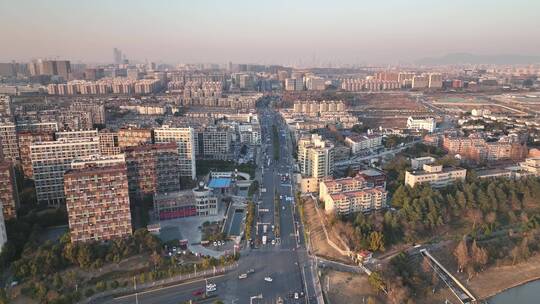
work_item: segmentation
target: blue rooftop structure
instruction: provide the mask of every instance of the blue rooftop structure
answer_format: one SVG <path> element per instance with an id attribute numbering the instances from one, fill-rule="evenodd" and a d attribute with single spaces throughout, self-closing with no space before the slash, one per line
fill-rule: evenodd
<path id="1" fill-rule="evenodd" d="M 215 178 L 211 179 L 208 186 L 211 188 L 217 189 L 222 188 L 229 188 L 231 184 L 231 179 L 229 178 Z"/>

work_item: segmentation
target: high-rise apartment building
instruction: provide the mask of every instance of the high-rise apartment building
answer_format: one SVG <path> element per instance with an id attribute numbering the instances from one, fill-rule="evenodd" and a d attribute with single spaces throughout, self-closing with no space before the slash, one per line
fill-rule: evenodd
<path id="1" fill-rule="evenodd" d="M 420 89 L 427 88 L 429 84 L 429 80 L 428 76 L 424 75 L 415 75 L 412 79 L 412 89 Z"/>
<path id="2" fill-rule="evenodd" d="M 1 148 L 5 159 L 9 159 L 13 162 L 18 162 L 19 158 L 19 153 L 18 142 L 17 138 L 16 125 L 10 122 L 2 123 L 0 121 L 0 139 L 2 144 Z"/>
<path id="3" fill-rule="evenodd" d="M 7 241 L 7 233 L 5 225 L 5 222 L 2 210 L 0 210 L 0 252 L 2 252 L 3 248 L 3 247 Z M 0 209 L 2 205 L 0 201 Z"/>
<path id="4" fill-rule="evenodd" d="M 334 170 L 334 145 L 327 141 L 324 141 L 320 135 L 312 134 L 311 137 L 304 137 L 299 140 L 298 145 L 298 159 L 301 176 L 315 178 L 319 181 L 323 178 L 332 175 Z"/>
<path id="5" fill-rule="evenodd" d="M 439 73 L 432 73 L 428 74 L 428 87 L 434 89 L 438 89 L 442 88 L 443 83 L 443 79 L 441 74 Z"/>
<path id="6" fill-rule="evenodd" d="M 226 160 L 232 157 L 231 149 L 232 135 L 231 131 L 227 128 L 222 128 L 215 126 L 210 126 L 197 133 L 198 143 L 197 156 L 201 158 L 218 159 Z"/>
<path id="7" fill-rule="evenodd" d="M 13 113 L 11 107 L 11 100 L 10 96 L 6 95 L 0 95 L 0 123 L 5 122 L 13 122 Z"/>
<path id="8" fill-rule="evenodd" d="M 195 143 L 195 134 L 194 129 L 190 127 L 186 128 L 171 128 L 167 126 L 162 126 L 162 128 L 154 129 L 154 139 L 156 143 L 164 143 L 173 142 L 177 144 L 178 148 L 180 172 L 180 177 L 188 177 L 195 181 L 196 178 L 196 167 L 195 152 L 196 148 Z"/>
<path id="9" fill-rule="evenodd" d="M 38 60 L 29 64 L 29 68 L 30 74 L 34 76 L 39 75 L 61 76 L 66 80 L 70 79 L 71 72 L 71 68 L 70 61 L 64 60 Z"/>
<path id="10" fill-rule="evenodd" d="M 113 155 L 121 153 L 121 150 L 119 145 L 118 136 L 117 132 L 112 131 L 107 129 L 103 129 L 99 131 L 99 135 L 100 153 L 102 155 Z"/>
<path id="11" fill-rule="evenodd" d="M 121 150 L 123 150 L 128 147 L 132 147 L 148 143 L 152 143 L 152 132 L 150 129 L 134 128 L 122 128 L 117 131 L 118 140 L 118 144 Z"/>
<path id="12" fill-rule="evenodd" d="M 122 56 L 122 52 L 118 48 L 114 48 L 113 51 L 113 62 L 116 64 L 121 64 L 123 60 Z"/>
<path id="13" fill-rule="evenodd" d="M 129 187 L 129 191 L 132 198 L 140 199 L 156 193 L 162 193 L 176 191 L 180 190 L 180 174 L 178 145 L 175 143 L 165 143 L 161 144 L 147 144 L 125 148 L 125 155 L 128 172 Z"/>
<path id="14" fill-rule="evenodd" d="M 99 124 L 103 125 L 106 123 L 105 116 L 105 110 L 104 105 L 100 104 L 96 104 L 81 102 L 73 102 L 70 106 L 70 110 L 86 111 L 91 113 L 92 120 L 94 124 Z"/>
<path id="15" fill-rule="evenodd" d="M 69 222 L 71 241 L 74 243 L 79 242 L 108 240 L 125 237 L 131 235 L 132 231 L 129 194 L 128 196 L 128 188 L 127 170 L 125 164 L 121 164 L 106 166 L 94 166 L 90 165 L 82 168 L 68 170 L 64 175 L 64 190 Z"/>
<path id="16" fill-rule="evenodd" d="M 4 161 L 0 160 L 0 203 L 2 206 L 4 219 L 10 219 L 16 217 L 16 212 L 19 202 L 16 179 L 15 178 L 15 173 L 13 164 L 9 161 Z"/>
<path id="17" fill-rule="evenodd" d="M 90 155 L 99 154 L 99 137 L 92 138 L 76 138 L 72 139 L 68 138 L 59 139 L 55 141 L 33 143 L 30 147 L 31 153 L 32 167 L 36 190 L 37 201 L 41 203 L 46 203 L 51 206 L 58 206 L 64 203 L 64 182 L 63 178 L 65 171 L 71 168 L 71 162 L 76 158 Z"/>
<path id="18" fill-rule="evenodd" d="M 54 141 L 54 132 L 24 131 L 18 131 L 17 133 L 19 150 L 20 152 L 20 161 L 23 172 L 25 178 L 32 179 L 33 177 L 31 154 L 30 146 L 35 143 L 40 142 L 50 141 Z"/>

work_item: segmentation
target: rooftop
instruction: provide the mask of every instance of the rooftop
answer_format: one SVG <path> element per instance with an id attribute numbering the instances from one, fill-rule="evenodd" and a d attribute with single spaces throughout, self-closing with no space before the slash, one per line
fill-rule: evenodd
<path id="1" fill-rule="evenodd" d="M 213 188 L 226 188 L 230 187 L 231 183 L 231 179 L 229 178 L 212 178 L 209 183 L 208 186 L 208 187 Z"/>

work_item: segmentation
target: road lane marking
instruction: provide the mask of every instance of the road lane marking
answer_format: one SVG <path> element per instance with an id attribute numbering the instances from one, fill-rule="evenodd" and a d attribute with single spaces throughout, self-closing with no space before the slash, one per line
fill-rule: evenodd
<path id="1" fill-rule="evenodd" d="M 204 278 L 192 281 L 180 283 L 179 284 L 171 285 L 159 288 L 141 292 L 135 292 L 139 295 L 156 292 L 159 291 L 171 288 L 180 286 L 199 282 L 204 281 L 210 279 L 214 279 L 219 278 L 225 276 L 225 273 L 221 275 L 205 278 Z M 118 297 L 113 298 L 116 300 L 135 296 L 135 293 L 132 294 Z"/>

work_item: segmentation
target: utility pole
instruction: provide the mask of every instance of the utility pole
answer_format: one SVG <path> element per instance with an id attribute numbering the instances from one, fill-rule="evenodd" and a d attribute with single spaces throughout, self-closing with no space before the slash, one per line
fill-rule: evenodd
<path id="1" fill-rule="evenodd" d="M 134 275 L 133 279 L 134 285 L 135 294 L 135 298 L 136 304 L 140 303 L 138 301 L 137 285 L 136 284 L 136 278 Z"/>

